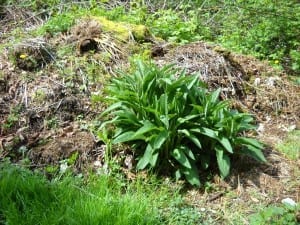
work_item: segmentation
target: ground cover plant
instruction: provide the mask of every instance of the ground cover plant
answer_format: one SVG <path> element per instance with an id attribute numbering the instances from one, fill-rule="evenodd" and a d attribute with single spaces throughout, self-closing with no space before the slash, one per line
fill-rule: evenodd
<path id="1" fill-rule="evenodd" d="M 265 225 L 269 224 L 276 225 L 294 225 L 299 224 L 300 219 L 299 208 L 298 206 L 287 204 L 280 204 L 282 205 L 274 206 L 270 206 L 266 208 L 258 213 L 251 216 L 250 223 L 252 225 Z"/>
<path id="2" fill-rule="evenodd" d="M 153 64 L 148 65 L 138 60 L 135 70 L 130 74 L 123 74 L 118 78 L 113 79 L 107 88 L 107 98 L 110 105 L 103 113 L 103 115 L 109 114 L 110 120 L 103 123 L 104 130 L 108 124 L 115 126 L 116 130 L 111 144 L 129 142 L 134 145 L 135 153 L 138 158 L 137 169 L 158 168 L 164 171 L 172 169 L 179 179 L 183 174 L 188 182 L 194 185 L 200 186 L 198 169 L 199 163 L 205 170 L 216 161 L 221 175 L 224 179 L 229 174 L 231 157 L 235 155 L 247 155 L 262 162 L 266 161 L 261 151 L 263 147 L 256 139 L 239 136 L 244 132 L 256 128 L 250 123 L 254 120 L 250 115 L 231 110 L 228 102 L 219 100 L 220 89 L 209 93 L 204 84 L 200 80 L 198 75 L 188 76 L 183 72 L 176 77 L 176 72 L 169 65 L 160 69 Z"/>

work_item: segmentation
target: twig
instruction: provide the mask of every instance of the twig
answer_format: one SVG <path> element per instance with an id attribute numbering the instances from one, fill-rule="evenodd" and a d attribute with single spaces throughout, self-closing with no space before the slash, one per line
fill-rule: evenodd
<path id="1" fill-rule="evenodd" d="M 211 202 L 216 200 L 217 199 L 221 197 L 225 194 L 225 192 L 222 192 L 218 193 L 208 199 L 207 202 Z"/>

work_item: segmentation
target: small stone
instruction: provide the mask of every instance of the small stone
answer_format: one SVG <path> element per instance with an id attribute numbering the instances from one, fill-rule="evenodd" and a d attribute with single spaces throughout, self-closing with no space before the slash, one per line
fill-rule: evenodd
<path id="1" fill-rule="evenodd" d="M 98 160 L 94 162 L 94 166 L 99 167 L 101 166 L 101 162 Z"/>
<path id="2" fill-rule="evenodd" d="M 67 163 L 65 162 L 66 163 L 62 163 L 60 166 L 60 171 L 61 173 L 65 173 L 68 167 Z"/>
<path id="3" fill-rule="evenodd" d="M 261 79 L 260 78 L 256 78 L 254 81 L 254 85 L 257 86 L 261 83 Z"/>
<path id="4" fill-rule="evenodd" d="M 283 204 L 284 204 L 292 206 L 296 206 L 297 204 L 296 203 L 293 199 L 289 198 L 286 198 L 281 201 Z"/>

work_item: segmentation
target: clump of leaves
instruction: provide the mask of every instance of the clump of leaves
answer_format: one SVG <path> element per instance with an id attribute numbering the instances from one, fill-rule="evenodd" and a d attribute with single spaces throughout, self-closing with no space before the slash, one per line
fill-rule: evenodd
<path id="1" fill-rule="evenodd" d="M 100 128 L 101 132 L 112 125 L 116 128 L 112 138 L 112 144 L 127 142 L 132 145 L 138 160 L 137 169 L 154 168 L 159 170 L 175 172 L 177 180 L 184 175 L 188 182 L 193 185 L 200 186 L 199 173 L 199 167 L 206 169 L 213 163 L 217 161 L 220 173 L 223 178 L 229 174 L 230 168 L 230 157 L 236 154 L 243 154 L 248 155 L 262 162 L 266 161 L 261 151 L 263 146 L 254 139 L 240 136 L 241 133 L 254 128 L 251 124 L 253 120 L 250 115 L 231 110 L 228 102 L 219 100 L 220 88 L 210 93 L 197 75 L 187 76 L 184 71 L 178 76 L 176 71 L 170 66 L 166 66 L 161 69 L 154 65 L 147 65 L 138 60 L 136 70 L 129 74 L 123 73 L 119 78 L 114 78 L 107 88 L 107 98 L 111 106 L 106 109 L 102 115 L 108 118 Z"/>
<path id="2" fill-rule="evenodd" d="M 270 206 L 266 208 L 260 212 L 255 214 L 250 217 L 250 225 L 266 225 L 270 224 L 275 225 L 295 225 L 299 224 L 300 221 L 298 217 L 299 217 L 299 207 L 286 204 L 285 205 L 271 206 Z"/>

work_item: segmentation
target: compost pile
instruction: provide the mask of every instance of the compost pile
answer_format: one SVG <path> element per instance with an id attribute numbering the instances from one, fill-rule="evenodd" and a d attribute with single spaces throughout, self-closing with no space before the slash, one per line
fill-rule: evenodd
<path id="1" fill-rule="evenodd" d="M 215 45 L 199 42 L 178 46 L 156 40 L 144 26 L 138 25 L 117 24 L 104 18 L 81 18 L 67 32 L 42 37 L 28 38 L 14 41 L 12 36 L 4 35 L 0 43 L 10 42 L 14 43 L 3 48 L 0 58 L 0 158 L 9 157 L 16 162 L 27 156 L 31 167 L 44 167 L 48 165 L 60 165 L 62 161 L 74 156 L 76 170 L 80 171 L 89 165 L 103 166 L 105 145 L 99 141 L 95 133 L 91 132 L 90 124 L 95 122 L 97 117 L 106 106 L 94 100 L 94 96 L 101 96 L 103 87 L 110 78 L 118 75 L 117 70 L 125 70 L 129 68 L 129 57 L 144 48 L 155 63 L 160 66 L 171 64 L 179 70 L 185 69 L 188 74 L 199 73 L 199 78 L 205 82 L 211 90 L 221 88 L 221 99 L 231 100 L 233 108 L 253 114 L 259 126 L 258 132 L 262 139 L 270 143 L 274 140 L 273 136 L 279 137 L 291 129 L 299 128 L 299 104 L 300 88 L 288 79 L 286 75 L 272 68 L 266 63 L 247 56 L 232 53 Z M 6 25 L 5 32 L 10 32 L 18 17 L 14 17 L 8 12 L 3 17 Z M 29 19 L 24 25 L 28 30 L 39 25 L 40 19 Z M 31 17 L 21 10 L 19 19 Z M 106 30 L 109 26 L 117 30 Z"/>
<path id="2" fill-rule="evenodd" d="M 9 157 L 16 162 L 27 155 L 32 167 L 44 167 L 48 165 L 58 165 L 61 161 L 70 157 L 75 154 L 76 158 L 74 166 L 78 172 L 83 169 L 82 165 L 86 165 L 102 159 L 103 153 L 103 146 L 99 146 L 95 137 L 84 125 L 95 118 L 103 109 L 100 103 L 92 105 L 91 100 L 92 93 L 101 93 L 103 86 L 103 82 L 111 76 L 116 76 L 115 70 L 128 66 L 127 42 L 121 42 L 113 35 L 102 31 L 100 23 L 90 19 L 78 20 L 69 32 L 55 36 L 32 38 L 26 39 L 12 46 L 5 48 L 1 55 L 0 62 L 0 68 L 2 72 L 0 78 L 0 158 Z M 64 50 L 72 51 L 67 55 Z M 135 41 L 131 39 L 130 44 Z"/>

